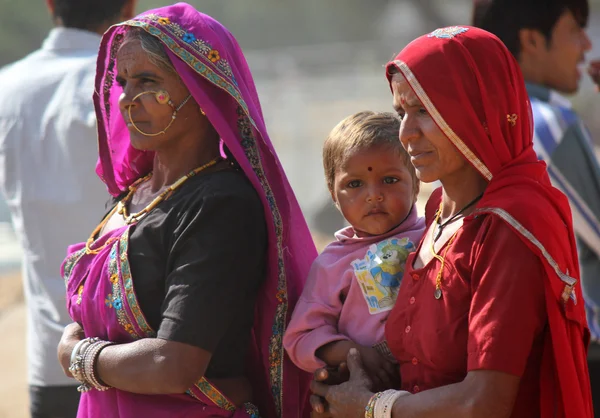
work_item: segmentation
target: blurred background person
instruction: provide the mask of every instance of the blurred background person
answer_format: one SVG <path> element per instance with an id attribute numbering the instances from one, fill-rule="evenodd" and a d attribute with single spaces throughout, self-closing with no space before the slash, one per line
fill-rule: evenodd
<path id="1" fill-rule="evenodd" d="M 79 397 L 74 380 L 66 377 L 57 361 L 56 349 L 65 325 L 71 322 L 65 308 L 65 286 L 60 274 L 60 267 L 68 245 L 83 236 L 100 220 L 108 194 L 93 170 L 97 156 L 95 113 L 92 100 L 97 54 L 102 33 L 112 24 L 133 16 L 135 0 L 46 0 L 55 25 L 39 49 L 21 60 L 3 68 L 0 75 L 0 188 L 8 204 L 17 235 L 23 249 L 22 271 L 27 309 L 27 358 L 31 416 L 37 418 L 73 417 L 76 413 Z"/>

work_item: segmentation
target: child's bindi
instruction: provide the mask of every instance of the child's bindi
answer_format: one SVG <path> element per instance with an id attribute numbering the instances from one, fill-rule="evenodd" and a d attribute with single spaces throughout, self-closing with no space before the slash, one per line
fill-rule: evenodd
<path id="1" fill-rule="evenodd" d="M 368 167 L 368 171 L 370 172 L 374 169 L 372 167 Z"/>

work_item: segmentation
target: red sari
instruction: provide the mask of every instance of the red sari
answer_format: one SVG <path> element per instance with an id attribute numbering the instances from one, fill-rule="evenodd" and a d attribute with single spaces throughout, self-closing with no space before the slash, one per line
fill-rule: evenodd
<path id="1" fill-rule="evenodd" d="M 570 209 L 566 197 L 551 185 L 544 163 L 537 160 L 533 147 L 531 109 L 521 72 L 515 59 L 498 38 L 482 30 L 470 27 L 452 27 L 437 30 L 412 42 L 387 66 L 388 80 L 397 71 L 403 75 L 438 126 L 469 163 L 489 182 L 473 216 L 491 219 L 481 220 L 466 219 L 463 228 L 467 230 L 470 222 L 481 222 L 480 228 L 490 228 L 483 223 L 495 224 L 496 231 L 482 241 L 493 240 L 495 232 L 502 231 L 499 221 L 521 241 L 524 249 L 537 257 L 544 297 L 540 324 L 534 319 L 536 309 L 519 318 L 511 314 L 510 309 L 498 310 L 499 315 L 487 316 L 486 312 L 454 319 L 471 327 L 474 321 L 482 327 L 468 330 L 468 347 L 463 354 L 463 373 L 454 373 L 440 379 L 437 362 L 430 362 L 433 377 L 425 389 L 461 381 L 469 370 L 480 369 L 500 370 L 521 376 L 521 384 L 540 391 L 526 392 L 524 402 L 539 402 L 539 416 L 563 418 L 593 418 L 591 394 L 586 359 L 589 338 L 579 277 L 579 269 Z M 500 328 L 510 330 L 510 326 L 502 326 L 517 320 L 532 323 L 532 329 L 538 330 L 539 339 L 523 343 L 530 352 L 527 365 L 498 366 L 498 361 L 486 361 L 484 356 L 473 356 L 472 340 L 476 332 L 495 320 Z M 399 300 L 387 323 L 386 333 L 391 349 L 398 354 L 403 366 L 415 360 L 406 357 L 406 336 L 414 330 L 408 328 L 406 305 Z M 513 253 L 499 245 L 499 250 L 491 256 L 476 251 L 466 263 L 471 269 L 468 281 L 484 284 L 483 275 L 503 269 L 503 264 L 516 262 Z M 431 346 L 432 340 L 414 333 L 412 346 L 418 346 L 424 352 L 444 349 Z M 462 231 L 452 245 L 465 248 L 473 245 L 473 237 Z M 415 290 L 409 276 L 405 276 L 400 293 L 408 297 L 408 305 Z M 455 266 L 444 273 L 444 283 L 457 283 L 459 274 Z M 532 384 L 526 370 L 536 358 L 539 364 Z M 535 284 L 523 277 L 523 291 L 535 290 Z M 443 326 L 448 317 L 431 318 L 430 324 Z M 479 303 L 476 292 L 468 296 L 471 308 Z M 524 265 L 535 273 L 535 264 L 528 258 Z M 494 338 L 488 338 L 490 351 L 498 348 Z M 484 295 L 491 304 L 493 300 L 493 292 Z M 432 197 L 432 204 L 439 203 L 439 194 Z M 514 331 L 515 342 L 520 336 L 518 331 Z"/>

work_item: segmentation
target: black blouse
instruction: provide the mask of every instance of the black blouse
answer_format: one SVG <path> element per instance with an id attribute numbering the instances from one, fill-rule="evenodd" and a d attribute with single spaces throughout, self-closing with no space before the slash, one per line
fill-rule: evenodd
<path id="1" fill-rule="evenodd" d="M 253 323 L 255 300 L 266 273 L 267 232 L 262 203 L 254 188 L 240 171 L 227 170 L 197 175 L 186 181 L 180 188 L 131 228 L 128 253 L 134 285 L 139 304 L 150 326 L 157 331 L 158 338 L 194 345 L 213 353 L 205 375 L 208 378 L 230 378 L 244 375 L 245 361 Z M 117 203 L 119 199 L 113 199 L 110 206 Z"/>

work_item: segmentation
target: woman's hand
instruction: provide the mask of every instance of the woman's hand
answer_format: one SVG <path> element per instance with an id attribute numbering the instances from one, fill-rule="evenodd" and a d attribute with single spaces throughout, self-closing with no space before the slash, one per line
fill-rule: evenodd
<path id="1" fill-rule="evenodd" d="M 375 348 L 362 346 L 358 349 L 363 366 L 373 384 L 372 390 L 379 391 L 398 388 L 400 385 L 399 366 L 386 358 L 378 351 Z"/>
<path id="2" fill-rule="evenodd" d="M 76 344 L 81 340 L 85 338 L 84 330 L 78 323 L 74 322 L 66 326 L 63 332 L 61 339 L 57 348 L 58 359 L 66 376 L 73 377 L 69 370 L 71 354 Z"/>
<path id="3" fill-rule="evenodd" d="M 311 390 L 314 394 L 311 398 L 311 404 L 313 408 L 312 416 L 316 418 L 334 417 L 353 418 L 362 418 L 365 412 L 365 408 L 373 394 L 371 391 L 372 382 L 363 367 L 359 352 L 355 349 L 351 349 L 348 355 L 348 359 L 347 364 L 350 377 L 347 382 L 334 386 L 322 383 L 315 378 L 311 384 Z M 315 397 L 325 399 L 327 404 L 315 403 Z M 316 410 L 315 407 L 321 407 Z"/>
<path id="4" fill-rule="evenodd" d="M 348 381 L 350 377 L 346 362 L 342 362 L 337 369 L 329 367 L 316 370 L 313 377 L 313 381 L 328 385 L 338 385 Z M 313 411 L 312 416 L 321 418 L 330 417 L 332 415 L 326 412 L 328 408 L 327 403 L 324 398 L 314 394 L 310 395 L 310 401 Z"/>
<path id="5" fill-rule="evenodd" d="M 373 389 L 377 391 L 396 388 L 400 386 L 399 368 L 397 364 L 391 361 L 374 348 L 369 346 L 363 346 L 349 340 L 340 340 L 325 345 L 317 349 L 316 356 L 322 360 L 332 368 L 347 361 L 349 351 L 354 348 L 358 350 L 364 366 L 374 386 Z"/>

